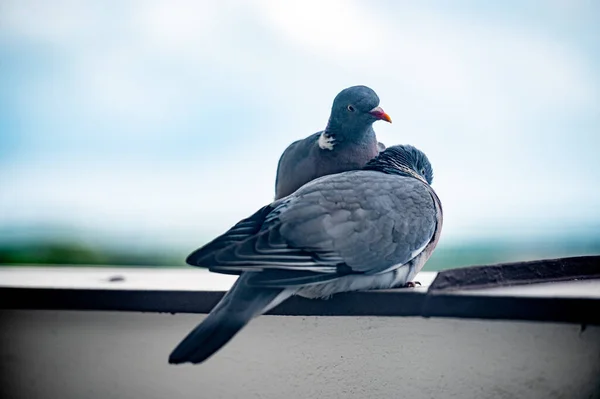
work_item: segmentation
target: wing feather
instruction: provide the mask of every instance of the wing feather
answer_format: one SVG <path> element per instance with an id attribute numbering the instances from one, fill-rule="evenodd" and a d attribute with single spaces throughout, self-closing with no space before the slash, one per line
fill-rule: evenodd
<path id="1" fill-rule="evenodd" d="M 225 234 L 194 253 L 203 255 L 195 259 L 214 272 L 233 273 L 244 271 L 262 271 L 252 278 L 255 284 L 280 284 L 276 286 L 325 281 L 345 273 L 377 274 L 405 264 L 420 253 L 432 239 L 436 223 L 436 212 L 429 186 L 414 178 L 389 175 L 372 171 L 356 171 L 325 177 L 304 186 L 291 196 L 283 201 L 264 208 L 249 218 L 241 222 Z"/>

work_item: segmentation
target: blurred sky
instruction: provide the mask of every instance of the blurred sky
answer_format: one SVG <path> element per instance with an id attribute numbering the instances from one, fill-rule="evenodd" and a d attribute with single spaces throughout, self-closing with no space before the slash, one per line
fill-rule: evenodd
<path id="1" fill-rule="evenodd" d="M 393 124 L 375 123 L 377 134 L 386 145 L 410 143 L 425 151 L 434 165 L 434 184 L 445 209 L 444 240 L 458 240 L 492 236 L 537 236 L 600 231 L 600 2 L 596 1 L 377 1 L 173 1 L 1 0 L 0 5 L 0 225 L 6 237 L 17 231 L 35 234 L 50 226 L 70 229 L 84 235 L 100 234 L 125 242 L 137 236 L 154 243 L 191 243 L 211 238 L 272 199 L 277 159 L 288 144 L 325 127 L 334 96 L 344 87 L 366 84 L 379 94 L 382 107 L 392 116 Z"/>

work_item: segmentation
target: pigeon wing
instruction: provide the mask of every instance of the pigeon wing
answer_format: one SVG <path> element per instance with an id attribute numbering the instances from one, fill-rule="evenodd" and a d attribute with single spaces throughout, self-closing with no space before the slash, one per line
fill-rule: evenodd
<path id="1" fill-rule="evenodd" d="M 421 252 L 431 239 L 436 226 L 435 209 L 429 186 L 411 177 L 394 176 L 372 171 L 354 171 L 320 178 L 304 186 L 293 195 L 273 208 L 266 217 L 261 231 L 244 239 L 213 251 L 203 258 L 204 265 L 214 271 L 227 273 L 244 271 L 269 272 L 262 275 L 281 281 L 289 280 L 309 282 L 327 275 L 331 279 L 347 273 L 377 274 L 399 266 L 409 261 Z M 262 280 L 257 274 L 255 281 Z"/>

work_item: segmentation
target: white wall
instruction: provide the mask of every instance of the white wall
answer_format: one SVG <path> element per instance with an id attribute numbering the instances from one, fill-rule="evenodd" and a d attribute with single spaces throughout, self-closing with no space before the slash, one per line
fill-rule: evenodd
<path id="1" fill-rule="evenodd" d="M 156 399 L 195 398 L 456 398 L 464 399 L 503 398 L 600 398 L 600 326 L 590 326 L 583 333 L 577 325 L 545 323 L 388 317 L 311 317 L 265 316 L 255 320 L 221 351 L 200 366 L 172 366 L 167 363 L 168 353 L 204 316 L 107 312 L 45 311 L 0 311 L 0 356 L 0 397 L 31 398 L 133 398 Z"/>

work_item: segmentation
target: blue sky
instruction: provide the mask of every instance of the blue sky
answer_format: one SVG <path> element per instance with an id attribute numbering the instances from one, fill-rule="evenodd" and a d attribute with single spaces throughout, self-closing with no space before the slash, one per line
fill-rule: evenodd
<path id="1" fill-rule="evenodd" d="M 446 240 L 498 235 L 538 236 L 583 231 L 599 232 L 600 220 L 600 39 L 600 3 L 592 1 L 422 2 L 375 1 L 145 1 L 4 0 L 0 5 L 0 227 L 29 229 L 36 225 L 61 226 L 91 236 L 101 234 L 125 241 L 140 236 L 152 242 L 186 245 L 219 233 L 272 199 L 277 158 L 290 142 L 324 128 L 333 98 L 342 88 L 365 83 L 379 94 L 382 107 L 392 116 L 393 124 L 376 123 L 375 128 L 384 144 L 410 143 L 427 152 L 435 169 L 434 187 L 444 203 Z"/>

